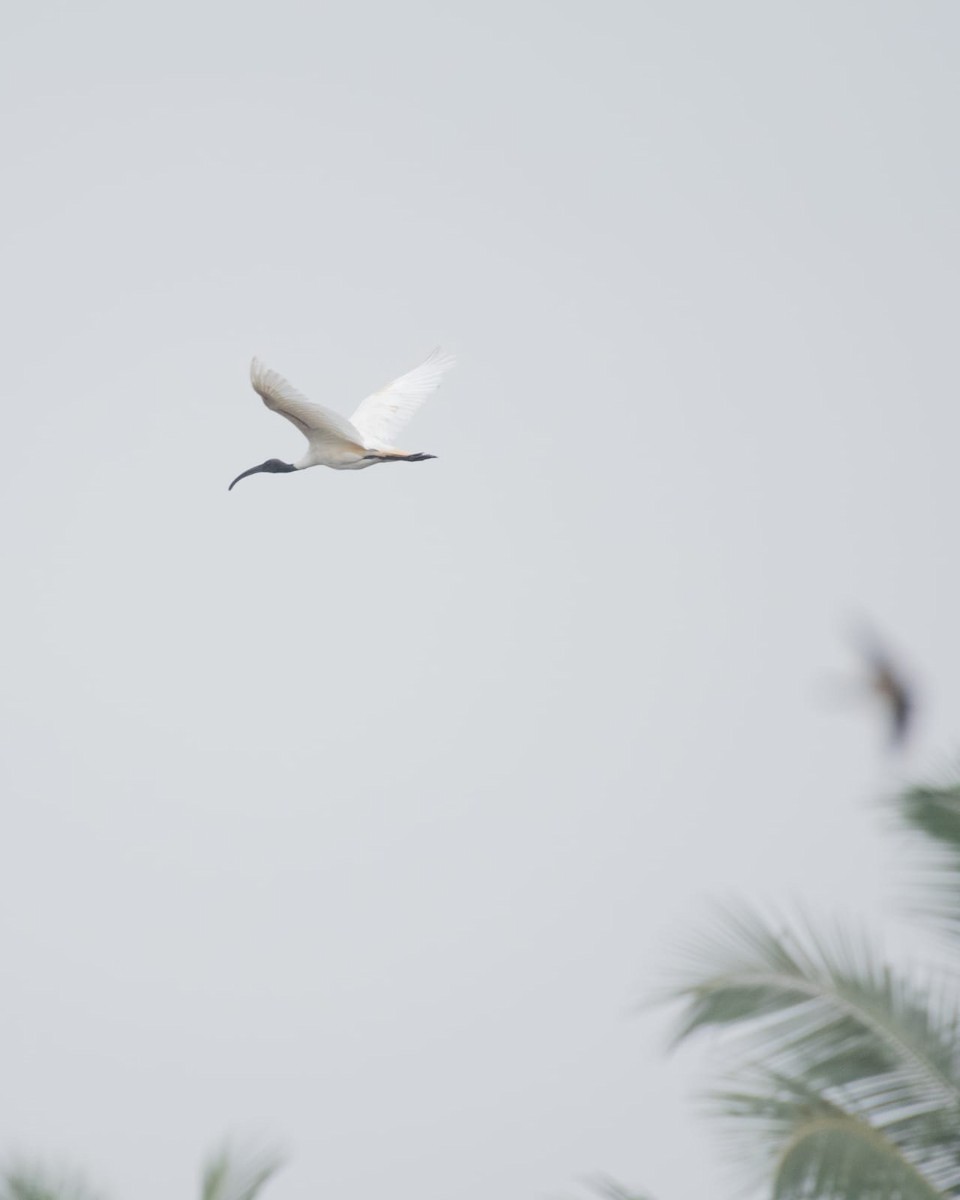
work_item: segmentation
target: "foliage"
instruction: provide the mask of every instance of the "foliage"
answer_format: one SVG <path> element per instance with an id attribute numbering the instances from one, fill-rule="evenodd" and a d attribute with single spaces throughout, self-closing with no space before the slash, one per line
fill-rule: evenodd
<path id="1" fill-rule="evenodd" d="M 201 1193 L 201 1200 L 253 1200 L 265 1184 L 281 1167 L 282 1159 L 274 1153 L 265 1151 L 243 1155 L 225 1146 L 221 1151 L 209 1160 L 203 1173 Z"/>
<path id="2" fill-rule="evenodd" d="M 960 993 L 953 975 L 938 967 L 915 975 L 896 969 L 866 935 L 840 926 L 825 932 L 802 920 L 790 928 L 774 924 L 744 908 L 726 913 L 715 931 L 691 947 L 668 995 L 680 1005 L 676 1042 L 711 1030 L 737 1064 L 708 1098 L 708 1108 L 721 1120 L 733 1153 L 755 1163 L 775 1200 L 930 1200 L 960 1195 Z M 910 790 L 897 799 L 897 817 L 904 827 L 922 836 L 927 854 L 926 893 L 933 912 L 954 933 L 960 933 L 960 784 Z"/>
<path id="3" fill-rule="evenodd" d="M 18 1162 L 0 1174 L 0 1200 L 96 1200 L 96 1195 L 79 1178 L 56 1174 L 43 1166 Z"/>
<path id="4" fill-rule="evenodd" d="M 895 816 L 914 836 L 921 849 L 920 869 L 918 873 L 918 909 L 933 921 L 935 928 L 953 938 L 960 937 L 960 781 L 949 781 L 940 786 L 917 786 L 896 799 Z"/>
<path id="5" fill-rule="evenodd" d="M 254 1200 L 265 1183 L 275 1174 L 282 1164 L 279 1156 L 264 1151 L 242 1153 L 227 1146 L 210 1158 L 203 1171 L 201 1183 L 201 1200 Z M 79 1179 L 55 1175 L 42 1165 L 16 1164 L 0 1174 L 0 1200 L 99 1200 Z"/>

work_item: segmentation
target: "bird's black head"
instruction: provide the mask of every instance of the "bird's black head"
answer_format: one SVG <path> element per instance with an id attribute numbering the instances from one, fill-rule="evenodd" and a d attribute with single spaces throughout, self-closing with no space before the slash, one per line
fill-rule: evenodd
<path id="1" fill-rule="evenodd" d="M 259 465 L 249 469 L 236 477 L 229 486 L 227 490 L 232 490 L 233 486 L 241 479 L 253 474 L 261 472 L 274 473 L 286 473 L 295 471 L 297 469 L 293 464 L 287 463 L 277 459 L 270 459 Z"/>

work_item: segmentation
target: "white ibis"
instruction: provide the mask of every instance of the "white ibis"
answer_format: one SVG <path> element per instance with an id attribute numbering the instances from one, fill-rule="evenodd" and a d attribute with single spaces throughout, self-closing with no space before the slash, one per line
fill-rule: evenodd
<path id="1" fill-rule="evenodd" d="M 267 368 L 255 358 L 251 365 L 251 383 L 267 407 L 285 417 L 304 434 L 308 442 L 307 452 L 293 464 L 272 458 L 239 474 L 229 486 L 228 491 L 241 479 L 258 472 L 285 473 L 323 465 L 340 470 L 356 470 L 387 462 L 416 462 L 432 459 L 435 455 L 403 452 L 391 444 L 393 438 L 438 386 L 445 371 L 453 365 L 455 359 L 438 348 L 420 365 L 364 399 L 349 420 L 330 410 L 305 398 L 278 373 Z"/>

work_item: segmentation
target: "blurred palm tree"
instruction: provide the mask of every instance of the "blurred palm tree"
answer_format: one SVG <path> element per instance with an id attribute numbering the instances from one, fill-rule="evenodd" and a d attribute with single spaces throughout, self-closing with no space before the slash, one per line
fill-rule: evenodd
<path id="1" fill-rule="evenodd" d="M 890 964 L 865 934 L 839 926 L 824 932 L 803 921 L 784 928 L 747 909 L 726 912 L 716 932 L 692 946 L 667 997 L 681 1004 L 676 1043 L 707 1030 L 719 1035 L 721 1053 L 733 1064 L 707 1098 L 708 1110 L 720 1119 L 735 1158 L 755 1168 L 755 1182 L 776 1200 L 936 1200 L 960 1196 L 960 988 L 956 969 L 960 959 L 907 972 Z M 933 928 L 960 950 L 960 783 L 915 789 L 896 798 L 894 810 L 897 820 L 923 848 L 917 897 Z"/>
<path id="2" fill-rule="evenodd" d="M 253 1200 L 283 1164 L 279 1155 L 263 1151 L 242 1152 L 226 1146 L 209 1158 L 202 1171 L 200 1200 Z M 55 1174 L 43 1165 L 18 1164 L 0 1173 L 0 1200 L 100 1200 L 99 1193 L 92 1190 L 78 1177 Z"/>
<path id="3" fill-rule="evenodd" d="M 91 1190 L 77 1177 L 56 1175 L 44 1167 L 23 1164 L 5 1169 L 0 1180 L 0 1197 L 4 1200 L 97 1200 L 97 1193 Z"/>

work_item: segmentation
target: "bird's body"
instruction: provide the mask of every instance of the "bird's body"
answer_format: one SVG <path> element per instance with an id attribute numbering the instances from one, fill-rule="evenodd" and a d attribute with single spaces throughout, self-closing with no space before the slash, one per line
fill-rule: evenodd
<path id="1" fill-rule="evenodd" d="M 903 745 L 906 741 L 911 728 L 915 707 L 915 702 L 912 689 L 904 677 L 889 659 L 882 655 L 876 655 L 871 664 L 872 675 L 871 688 L 887 712 L 890 744 L 895 747 Z"/>
<path id="2" fill-rule="evenodd" d="M 911 732 L 916 714 L 916 696 L 914 687 L 901 665 L 876 634 L 862 624 L 855 634 L 867 671 L 867 686 L 885 712 L 890 747 L 897 749 L 905 745 Z"/>
<path id="3" fill-rule="evenodd" d="M 422 461 L 435 456 L 420 453 L 410 454 L 394 447 L 392 442 L 395 435 L 439 385 L 443 373 L 453 365 L 453 358 L 436 349 L 422 364 L 365 399 L 349 419 L 304 397 L 281 376 L 254 359 L 251 365 L 251 383 L 267 407 L 285 417 L 303 433 L 309 443 L 305 454 L 293 464 L 272 459 L 241 474 L 230 485 L 230 489 L 242 478 L 257 472 L 286 473 L 320 465 L 339 470 L 358 470 L 384 462 Z"/>

